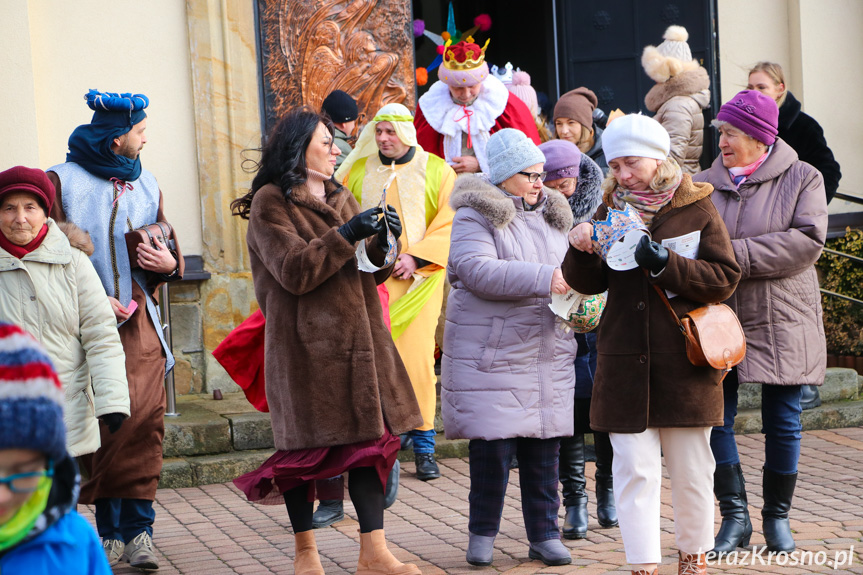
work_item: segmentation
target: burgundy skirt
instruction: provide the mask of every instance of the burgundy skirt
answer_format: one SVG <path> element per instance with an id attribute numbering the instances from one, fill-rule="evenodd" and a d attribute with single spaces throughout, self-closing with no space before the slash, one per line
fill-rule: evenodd
<path id="1" fill-rule="evenodd" d="M 256 470 L 236 478 L 233 482 L 245 494 L 249 501 L 264 504 L 284 504 L 283 493 L 305 484 L 309 484 L 309 500 L 313 501 L 319 494 L 321 499 L 340 499 L 344 498 L 343 487 L 340 493 L 334 493 L 332 489 L 323 490 L 316 486 L 317 481 L 324 481 L 340 475 L 353 468 L 374 467 L 384 489 L 400 448 L 400 439 L 387 430 L 381 438 L 352 444 L 287 451 L 277 451 Z"/>

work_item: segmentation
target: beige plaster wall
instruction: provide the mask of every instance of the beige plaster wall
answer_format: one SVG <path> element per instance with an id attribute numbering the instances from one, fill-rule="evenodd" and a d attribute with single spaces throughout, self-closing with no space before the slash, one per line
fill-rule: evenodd
<path id="1" fill-rule="evenodd" d="M 109 2 L 90 0 L 4 0 L 0 5 L 0 55 L 11 51 L 17 69 L 0 68 L 5 99 L 10 93 L 7 82 L 13 81 L 16 104 L 26 100 L 31 105 L 4 105 L 0 111 L 0 129 L 5 134 L 15 134 L 15 147 L 10 147 L 8 136 L 0 146 L 0 167 L 20 163 L 46 168 L 65 160 L 68 136 L 77 125 L 88 122 L 92 114 L 82 97 L 90 87 L 106 91 L 144 93 L 149 97 L 147 143 L 141 155 L 143 166 L 154 173 L 164 194 L 166 214 L 178 231 L 185 254 L 202 253 L 202 232 L 187 20 L 185 3 L 175 0 L 113 0 Z M 14 29 L 15 37 L 7 37 L 7 29 Z"/>
<path id="2" fill-rule="evenodd" d="M 32 61 L 28 5 L 27 0 L 4 0 L 0 5 L 0 87 L 3 93 L 3 105 L 0 109 L 0 132 L 3 136 L 0 140 L 0 170 L 17 165 L 35 166 L 39 164 L 36 117 L 35 92 Z"/>
<path id="3" fill-rule="evenodd" d="M 863 2 L 855 0 L 718 0 L 718 23 L 721 85 L 721 94 L 723 102 L 746 86 L 748 69 L 759 60 L 773 60 L 784 67 L 789 88 L 802 103 L 804 111 L 815 118 L 823 128 L 829 145 L 841 166 L 843 175 L 838 191 L 863 197 L 863 164 L 859 160 L 863 151 L 863 115 L 856 113 L 858 96 L 863 92 L 863 77 L 859 60 L 863 53 Z M 832 213 L 863 209 L 863 207 L 834 199 L 829 206 Z"/>

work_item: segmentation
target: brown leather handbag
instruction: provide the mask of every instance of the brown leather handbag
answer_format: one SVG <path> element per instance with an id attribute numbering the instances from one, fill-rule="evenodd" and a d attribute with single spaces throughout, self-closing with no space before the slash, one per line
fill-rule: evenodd
<path id="1" fill-rule="evenodd" d="M 724 371 L 721 382 L 729 370 L 744 359 L 746 351 L 746 342 L 744 333 L 738 318 L 731 308 L 724 304 L 709 304 L 690 311 L 681 318 L 674 311 L 664 291 L 655 284 L 653 284 L 685 338 L 687 357 L 692 364 L 698 366 L 708 366 Z"/>
<path id="2" fill-rule="evenodd" d="M 137 245 L 143 242 L 156 249 L 155 239 L 158 238 L 171 252 L 175 251 L 176 247 L 172 226 L 166 222 L 156 222 L 156 223 L 140 227 L 125 234 L 126 245 L 130 264 L 132 268 L 138 268 Z"/>

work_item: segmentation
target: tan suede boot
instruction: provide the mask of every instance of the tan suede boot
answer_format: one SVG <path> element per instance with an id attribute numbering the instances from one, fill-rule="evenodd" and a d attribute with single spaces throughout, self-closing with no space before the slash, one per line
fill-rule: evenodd
<path id="1" fill-rule="evenodd" d="M 356 575 L 421 575 L 421 571 L 414 564 L 402 564 L 388 551 L 383 528 L 366 533 L 360 533 L 360 552 Z"/>
<path id="2" fill-rule="evenodd" d="M 679 558 L 678 575 L 706 575 L 707 570 L 705 554 L 686 554 L 682 552 L 679 552 Z"/>
<path id="3" fill-rule="evenodd" d="M 295 547 L 294 570 L 295 575 L 325 575 L 325 572 L 320 561 L 313 530 L 295 533 Z"/>

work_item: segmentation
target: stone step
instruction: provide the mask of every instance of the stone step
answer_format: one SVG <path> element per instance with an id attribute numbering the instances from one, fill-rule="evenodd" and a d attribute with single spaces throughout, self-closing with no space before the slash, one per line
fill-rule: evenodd
<path id="1" fill-rule="evenodd" d="M 177 398 L 177 417 L 166 417 L 166 430 L 163 448 L 165 458 L 159 487 L 175 488 L 226 482 L 261 465 L 273 452 L 273 439 L 269 414 L 256 411 L 246 400 L 242 393 L 226 393 L 222 401 L 203 395 L 186 395 Z M 802 413 L 803 430 L 837 428 L 863 425 L 863 378 L 850 369 L 829 368 L 825 384 L 821 388 L 822 406 Z M 761 433 L 760 394 L 757 385 L 743 385 L 739 410 L 734 429 L 738 434 Z M 439 404 L 435 422 L 438 434 L 436 451 L 438 458 L 468 457 L 468 440 L 444 440 Z M 413 451 L 400 451 L 399 461 L 413 462 Z M 593 442 L 593 435 L 586 435 L 585 442 L 590 446 Z"/>
<path id="2" fill-rule="evenodd" d="M 855 370 L 846 368 L 827 368 L 824 384 L 818 388 L 823 403 L 863 398 L 863 376 L 859 376 Z M 761 386 L 757 384 L 747 384 L 741 384 L 739 390 L 738 403 L 739 409 L 755 409 L 761 407 Z"/>

